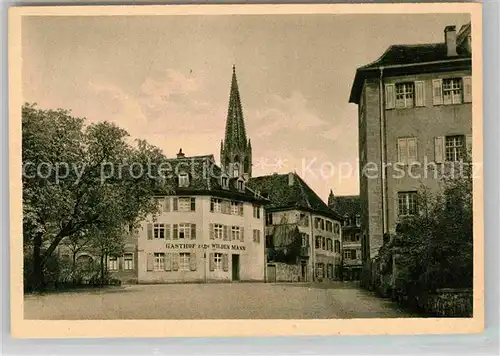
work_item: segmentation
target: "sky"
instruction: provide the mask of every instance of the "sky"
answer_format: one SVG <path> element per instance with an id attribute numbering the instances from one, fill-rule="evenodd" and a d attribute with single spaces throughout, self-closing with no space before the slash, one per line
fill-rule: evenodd
<path id="1" fill-rule="evenodd" d="M 24 17 L 22 27 L 22 52 L 23 100 L 44 109 L 62 108 L 71 110 L 75 116 L 86 117 L 89 122 L 110 121 L 127 130 L 131 137 L 143 139 L 162 149 L 166 157 L 174 157 L 181 147 L 186 156 L 210 154 L 219 162 L 220 142 L 224 134 L 233 64 L 236 69 L 247 134 L 252 141 L 253 155 L 253 176 L 296 171 L 325 202 L 331 188 L 335 195 L 359 195 L 357 107 L 348 100 L 356 68 L 377 60 L 390 45 L 444 42 L 444 26 L 456 24 L 457 30 L 470 19 L 467 14 L 369 15 L 313 15 L 163 16 Z"/>

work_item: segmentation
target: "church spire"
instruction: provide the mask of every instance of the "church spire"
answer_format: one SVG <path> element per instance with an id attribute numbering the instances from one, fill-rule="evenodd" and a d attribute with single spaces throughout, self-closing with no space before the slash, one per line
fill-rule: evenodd
<path id="1" fill-rule="evenodd" d="M 251 177 L 251 147 L 249 147 L 249 141 L 247 140 L 241 101 L 236 74 L 235 66 L 233 64 L 232 72 L 232 76 L 227 117 L 225 131 L 225 137 L 222 144 L 221 151 L 221 165 L 225 168 L 227 172 L 233 172 L 233 176 L 238 176 L 242 175 L 247 177 Z"/>

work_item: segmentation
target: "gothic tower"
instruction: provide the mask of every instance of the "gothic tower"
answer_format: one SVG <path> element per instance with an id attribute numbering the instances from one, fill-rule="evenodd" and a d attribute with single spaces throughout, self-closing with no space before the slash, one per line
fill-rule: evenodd
<path id="1" fill-rule="evenodd" d="M 221 144 L 220 158 L 223 169 L 232 177 L 243 177 L 247 179 L 251 177 L 252 169 L 252 150 L 250 140 L 247 140 L 243 114 L 234 65 L 233 67 L 232 80 L 231 85 L 227 118 L 225 132 L 225 137 Z"/>

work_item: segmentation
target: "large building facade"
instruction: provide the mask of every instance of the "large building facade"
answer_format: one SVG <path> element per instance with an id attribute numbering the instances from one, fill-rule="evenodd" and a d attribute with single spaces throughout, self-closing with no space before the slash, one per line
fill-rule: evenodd
<path id="1" fill-rule="evenodd" d="M 320 197 L 295 173 L 291 172 L 287 174 L 276 174 L 252 178 L 249 183 L 250 187 L 261 195 L 269 200 L 265 207 L 266 213 L 266 224 L 265 228 L 266 244 L 266 280 L 271 282 L 278 281 L 286 282 L 297 281 L 328 281 L 341 279 L 341 262 L 342 244 L 341 217 L 326 205 Z M 284 252 L 296 251 L 292 258 L 287 258 Z"/>
<path id="2" fill-rule="evenodd" d="M 435 44 L 409 45 L 393 45 L 376 61 L 357 70 L 349 101 L 358 105 L 360 185 L 362 240 L 365 261 L 375 257 L 385 238 L 394 232 L 400 217 L 417 213 L 416 198 L 419 187 L 424 186 L 433 191 L 440 189 L 440 173 L 448 169 L 453 162 L 461 161 L 471 149 L 472 115 L 470 24 L 462 27 L 457 35 L 455 26 L 447 26 L 444 31 L 444 42 Z"/>
<path id="3" fill-rule="evenodd" d="M 359 196 L 335 196 L 331 190 L 328 200 L 328 206 L 342 216 L 343 220 L 342 229 L 342 280 L 360 280 L 363 265 L 362 258 L 361 229 L 361 208 Z"/>
<path id="4" fill-rule="evenodd" d="M 257 196 L 247 188 L 244 179 L 229 177 L 215 164 L 214 156 L 180 157 L 168 161 L 178 173 L 173 179 L 174 193 L 167 195 L 158 195 L 156 198 L 160 207 L 160 212 L 147 218 L 142 224 L 138 234 L 138 282 L 198 282 L 221 281 L 264 281 L 264 243 L 262 239 L 264 233 L 263 204 L 265 200 Z M 186 167 L 185 173 L 180 167 Z"/>

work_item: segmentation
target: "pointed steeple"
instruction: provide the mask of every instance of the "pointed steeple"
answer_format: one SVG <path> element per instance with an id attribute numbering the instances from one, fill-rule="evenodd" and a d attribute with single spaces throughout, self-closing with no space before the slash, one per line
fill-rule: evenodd
<path id="1" fill-rule="evenodd" d="M 235 68 L 233 64 L 232 76 L 226 125 L 225 130 L 225 137 L 221 145 L 221 165 L 225 168 L 227 172 L 234 172 L 232 176 L 242 176 L 251 177 L 251 163 L 252 157 L 250 142 L 247 138 L 240 95 L 238 85 Z"/>
<path id="2" fill-rule="evenodd" d="M 240 148 L 244 148 L 247 141 L 241 102 L 237 80 L 235 66 L 233 65 L 232 79 L 230 93 L 228 111 L 226 124 L 225 139 L 226 145 L 236 146 Z"/>

